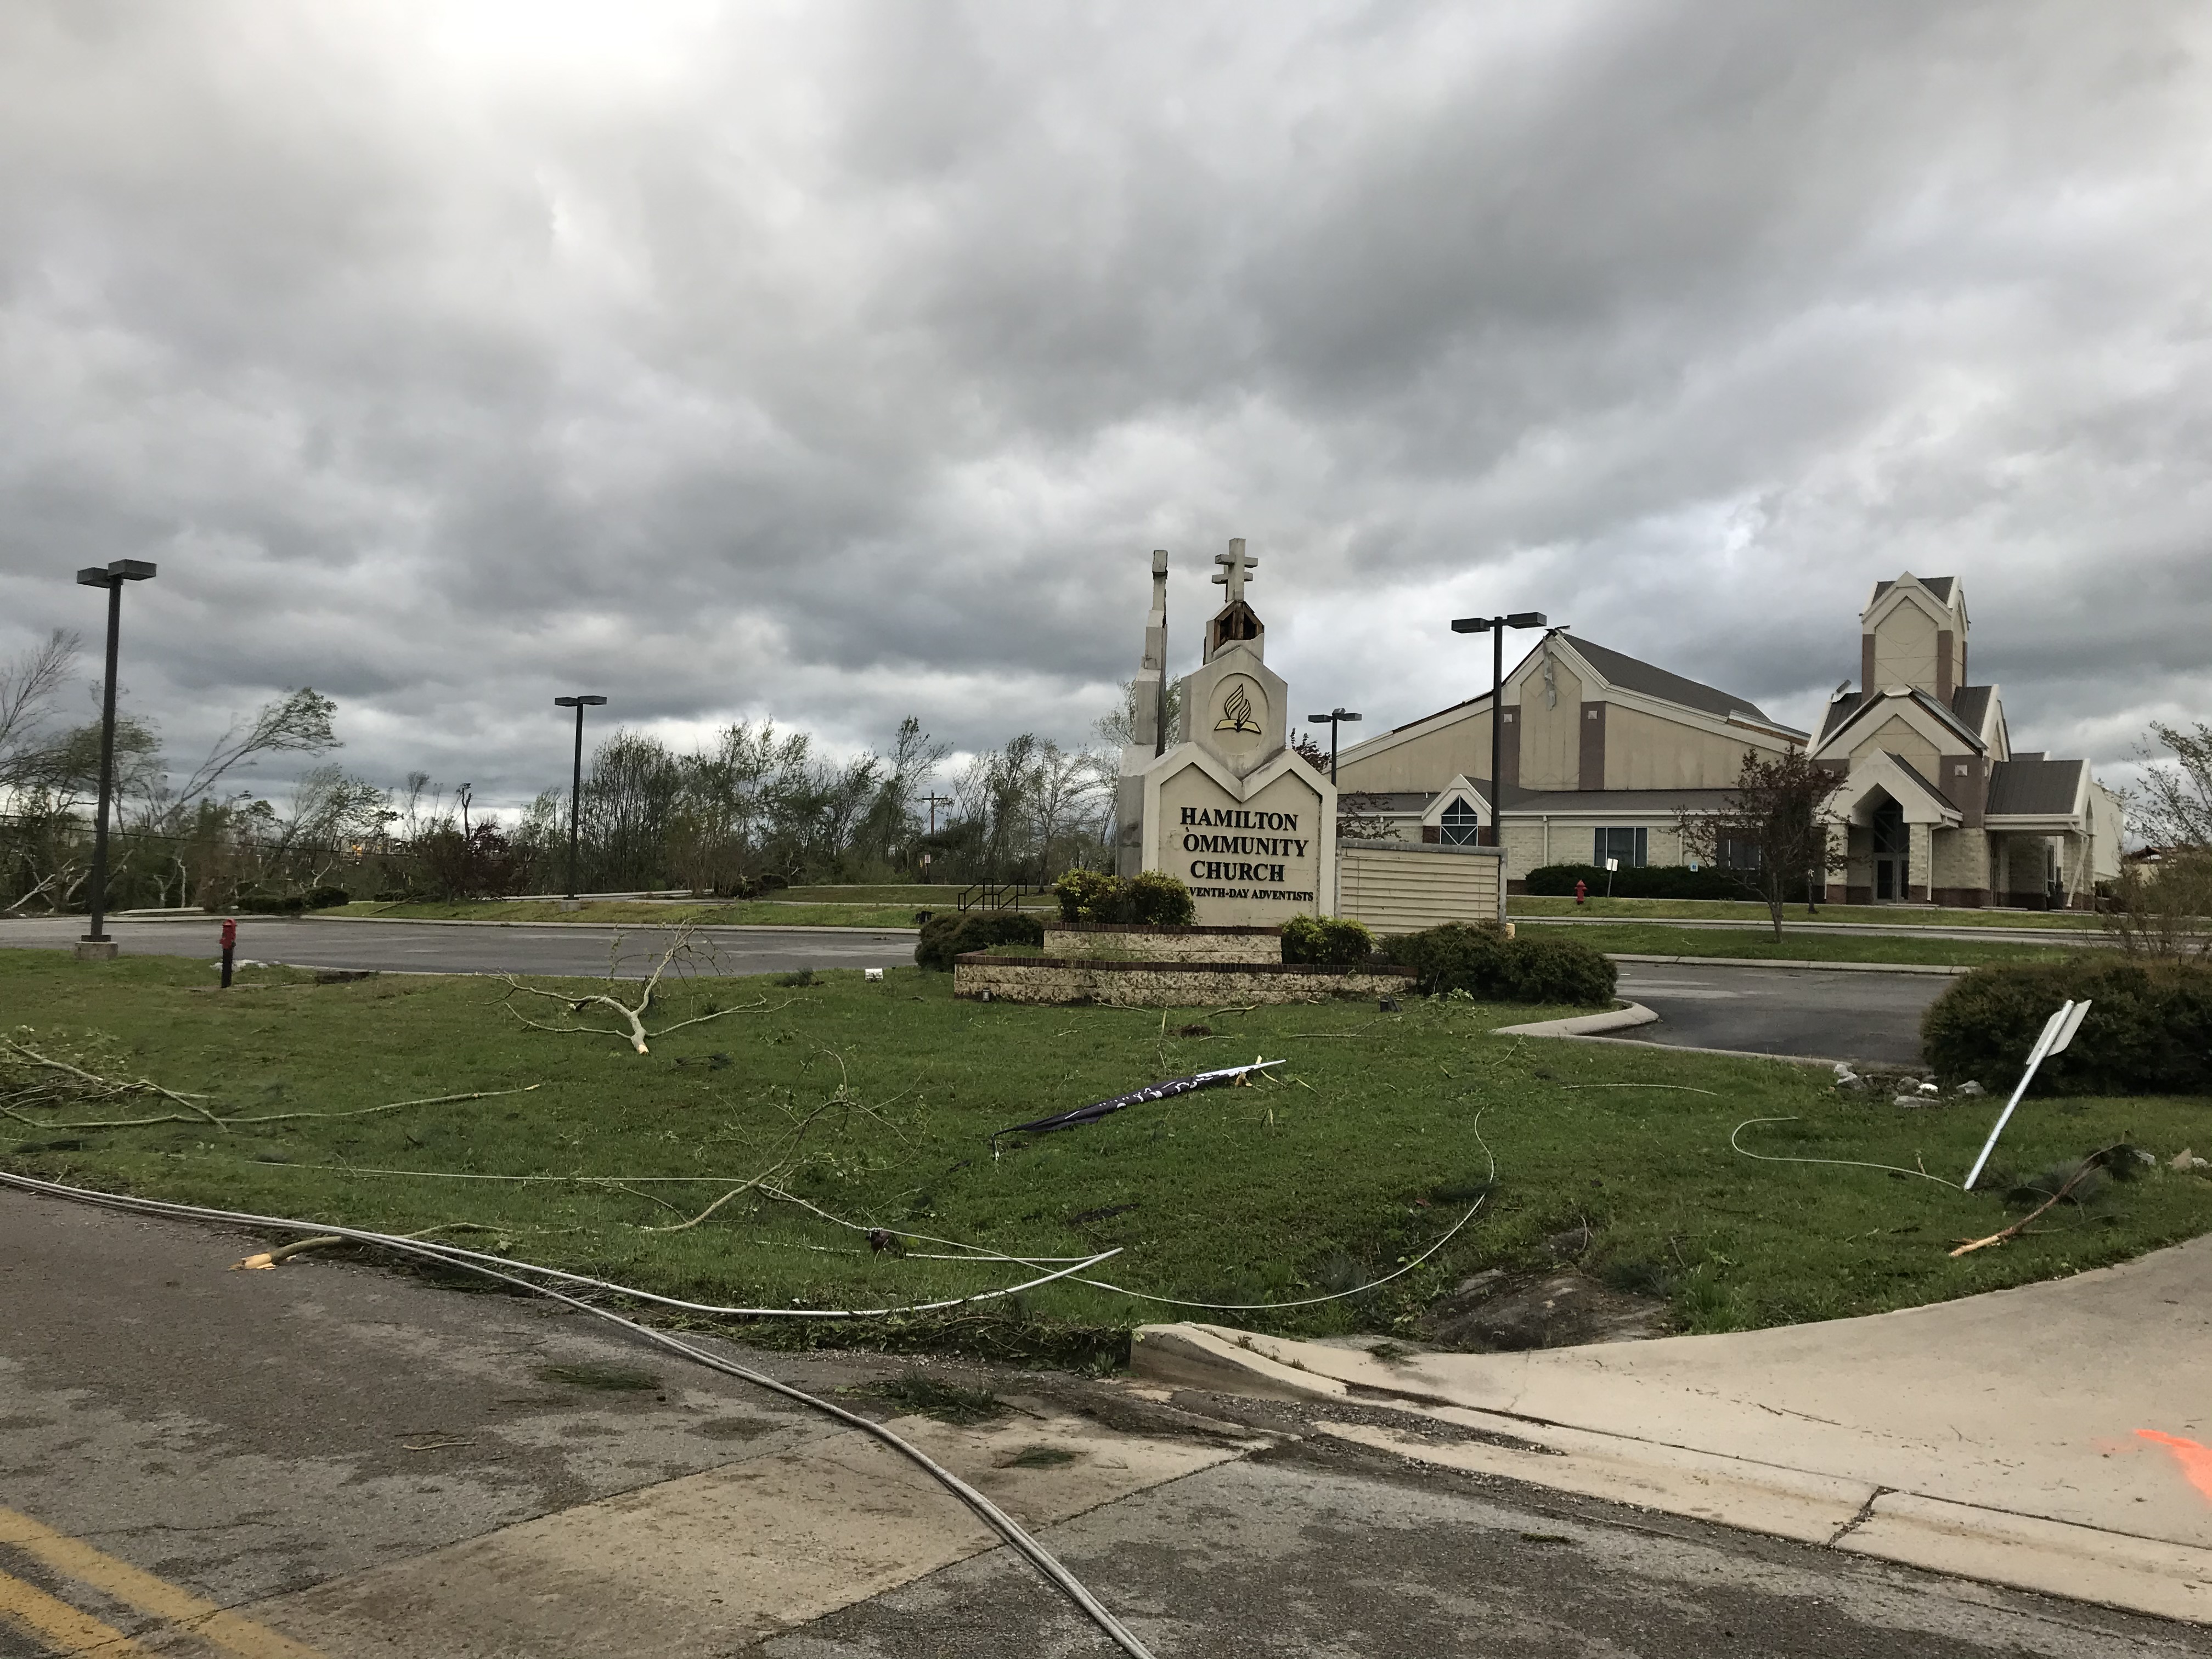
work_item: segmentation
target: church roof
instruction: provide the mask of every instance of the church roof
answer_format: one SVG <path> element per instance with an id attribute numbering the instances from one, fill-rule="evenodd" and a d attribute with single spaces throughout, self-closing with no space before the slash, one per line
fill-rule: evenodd
<path id="1" fill-rule="evenodd" d="M 1985 811 L 1989 816 L 2056 816 L 2073 813 L 2080 792 L 2082 772 L 2087 763 L 2081 759 L 2051 761 L 2038 753 L 2016 756 L 1992 765 Z"/>
<path id="2" fill-rule="evenodd" d="M 1893 751 L 1884 750 L 1886 757 L 1910 779 L 1936 799 L 1948 806 L 1957 806 L 1943 791 L 1924 776 L 1905 757 Z"/>
<path id="3" fill-rule="evenodd" d="M 1946 577 L 1920 577 L 1915 579 L 1941 602 L 1948 604 L 1950 599 L 1955 578 Z M 1886 580 L 1877 583 L 1869 608 L 1897 585 L 1893 580 Z"/>
<path id="4" fill-rule="evenodd" d="M 1824 744 L 1829 737 L 1848 721 L 1864 701 L 1865 694 L 1862 691 L 1845 691 L 1834 697 L 1828 705 L 1817 741 Z"/>
<path id="5" fill-rule="evenodd" d="M 1984 723 L 1993 688 L 1986 685 L 1976 686 L 1961 685 L 1954 690 L 1952 700 L 1952 710 L 1966 727 L 1978 735 Z"/>
<path id="6" fill-rule="evenodd" d="M 1575 635 L 1566 642 L 1612 684 L 1621 688 L 1726 718 L 1742 715 L 1781 731 L 1796 731 L 1774 720 L 1749 699 L 1683 677 Z"/>

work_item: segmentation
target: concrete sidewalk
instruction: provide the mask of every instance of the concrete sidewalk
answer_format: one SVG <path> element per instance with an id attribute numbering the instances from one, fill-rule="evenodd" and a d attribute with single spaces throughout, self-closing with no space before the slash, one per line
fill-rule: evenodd
<path id="1" fill-rule="evenodd" d="M 1414 1353 L 1386 1361 L 1359 1349 L 1289 1341 L 1196 1324 L 1145 1328 L 1135 1343 L 1135 1370 L 1158 1382 L 1284 1397 L 1338 1398 L 1403 1407 L 1407 1429 L 1346 1428 L 1339 1433 L 1418 1459 L 1711 1520 L 1926 1568 L 2201 1623 L 2212 1620 L 2212 1238 L 2067 1279 L 1870 1317 L 1752 1332 L 1509 1354 Z M 1486 1439 L 1440 1444 L 1422 1432 L 1424 1418 L 1489 1432 Z"/>

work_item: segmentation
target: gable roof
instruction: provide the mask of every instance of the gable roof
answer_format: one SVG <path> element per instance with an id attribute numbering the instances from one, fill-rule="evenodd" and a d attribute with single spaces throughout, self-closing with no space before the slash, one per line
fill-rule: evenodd
<path id="1" fill-rule="evenodd" d="M 1815 748 L 1824 748 L 1873 709 L 1889 708 L 1893 700 L 1886 693 L 1870 696 L 1855 692 L 1831 704 L 1832 718 L 1826 721 Z M 1923 709 L 1945 728 L 1960 737 L 1972 753 L 1982 753 L 1988 748 L 1977 730 L 1967 726 L 1959 716 L 1936 698 L 1913 687 L 1903 699 Z"/>
<path id="2" fill-rule="evenodd" d="M 1832 734 L 1846 724 L 1865 699 L 1865 692 L 1847 690 L 1834 697 L 1827 706 L 1817 741 L 1823 744 Z"/>
<path id="3" fill-rule="evenodd" d="M 1984 810 L 1988 816 L 2063 816 L 2074 812 L 2087 763 L 2081 760 L 2050 761 L 2037 753 L 1994 763 Z"/>
<path id="4" fill-rule="evenodd" d="M 1994 688 L 1987 685 L 1972 686 L 1961 685 L 1954 690 L 1952 700 L 1952 709 L 1964 726 L 1978 735 L 1985 722 L 1991 693 Z"/>
<path id="5" fill-rule="evenodd" d="M 1583 657 L 1611 684 L 1628 690 L 1682 705 L 1726 719 L 1744 715 L 1780 732 L 1796 731 L 1771 719 L 1751 700 L 1678 675 L 1575 635 L 1565 641 L 1569 647 Z"/>
<path id="6" fill-rule="evenodd" d="M 1893 763 L 1912 781 L 1937 800 L 1948 806 L 1957 806 L 1943 791 L 1921 774 L 1908 760 L 1893 751 L 1883 750 L 1885 757 Z"/>
<path id="7" fill-rule="evenodd" d="M 1914 579 L 1941 603 L 1949 604 L 1955 578 L 1946 577 L 1918 577 Z M 1887 580 L 1877 582 L 1869 609 L 1897 585 L 1894 580 Z"/>

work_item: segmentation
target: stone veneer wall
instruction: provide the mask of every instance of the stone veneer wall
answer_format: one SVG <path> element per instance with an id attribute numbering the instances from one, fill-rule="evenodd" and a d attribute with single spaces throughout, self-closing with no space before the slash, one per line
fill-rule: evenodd
<path id="1" fill-rule="evenodd" d="M 1046 923 L 1043 948 L 1048 957 L 1105 956 L 1154 962 L 1280 963 L 1280 927 L 1276 926 L 1158 927 L 1124 924 Z"/>
<path id="2" fill-rule="evenodd" d="M 1164 963 L 1097 958 L 1000 956 L 975 951 L 955 960 L 955 996 L 1045 1004 L 1091 1003 L 1115 1006 L 1186 1006 L 1304 1002 L 1338 996 L 1378 997 L 1410 992 L 1414 977 L 1412 969 L 1368 967 L 1356 969 L 1274 963 Z"/>

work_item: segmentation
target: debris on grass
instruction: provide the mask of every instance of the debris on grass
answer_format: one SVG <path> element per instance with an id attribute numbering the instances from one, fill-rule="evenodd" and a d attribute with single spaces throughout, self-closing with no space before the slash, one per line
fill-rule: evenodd
<path id="1" fill-rule="evenodd" d="M 2014 1186 L 2010 1190 L 2025 1199 L 2027 1194 L 2046 1195 L 2026 1217 L 1997 1232 L 1980 1238 L 1963 1241 L 1948 1254 L 1954 1258 L 2003 1243 L 2023 1234 L 2031 1224 L 2062 1202 L 2085 1203 L 2109 1178 L 2130 1179 L 2143 1164 L 2136 1148 L 2123 1142 L 2090 1153 L 2076 1164 L 2063 1167 L 2063 1173 L 2050 1170 Z"/>
<path id="2" fill-rule="evenodd" d="M 1077 1461 L 1079 1454 L 1066 1449 L 1038 1443 L 1022 1449 L 998 1461 L 997 1467 L 1006 1468 L 1044 1468 L 1058 1467 Z"/>
<path id="3" fill-rule="evenodd" d="M 510 972 L 493 975 L 509 988 L 501 1004 L 519 1022 L 532 1029 L 556 1033 L 612 1036 L 629 1042 L 636 1054 L 648 1054 L 648 1039 L 657 1040 L 680 1030 L 736 1013 L 771 1011 L 766 999 L 726 1009 L 709 1004 L 708 1012 L 650 1031 L 644 1024 L 665 974 L 673 966 L 680 975 L 690 970 L 713 971 L 718 967 L 712 947 L 701 942 L 689 926 L 680 928 L 644 983 L 635 1004 L 625 1002 L 616 993 L 615 969 L 618 963 L 622 936 L 618 933 L 612 940 L 605 991 L 580 994 L 526 984 Z M 550 1024 L 526 1018 L 514 1004 L 520 996 L 534 996 L 563 1005 L 567 1019 L 574 1021 L 589 1007 L 603 1007 L 620 1017 L 627 1029 L 577 1024 Z M 805 979 L 787 975 L 782 983 L 811 983 L 811 969 Z"/>

